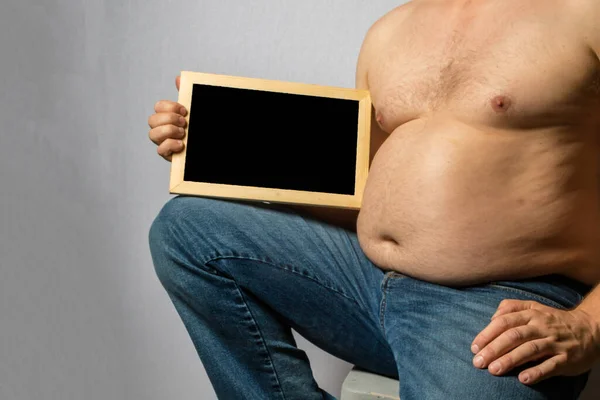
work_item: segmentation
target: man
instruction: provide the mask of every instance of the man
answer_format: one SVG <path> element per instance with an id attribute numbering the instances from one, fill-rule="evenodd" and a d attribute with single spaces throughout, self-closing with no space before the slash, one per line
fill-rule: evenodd
<path id="1" fill-rule="evenodd" d="M 150 228 L 150 246 L 157 273 L 186 327 L 220 399 L 329 399 L 315 384 L 306 355 L 296 348 L 290 328 L 333 355 L 365 369 L 400 379 L 400 399 L 575 399 L 584 387 L 588 372 L 600 356 L 600 289 L 593 289 L 600 279 L 600 200 L 599 196 L 600 74 L 600 3 L 594 0 L 416 0 L 388 12 L 368 30 L 358 58 L 356 87 L 370 90 L 373 102 L 372 160 L 361 213 L 204 199 L 180 196 L 167 203 Z M 182 150 L 182 105 L 162 100 L 149 120 L 150 136 L 165 159 Z"/>

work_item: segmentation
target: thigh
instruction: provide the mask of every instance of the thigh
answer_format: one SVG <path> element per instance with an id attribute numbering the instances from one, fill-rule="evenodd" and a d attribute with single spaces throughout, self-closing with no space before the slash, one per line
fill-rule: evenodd
<path id="1" fill-rule="evenodd" d="M 393 355 L 383 336 L 380 323 L 381 285 L 384 273 L 367 259 L 360 247 L 355 233 L 347 230 L 326 224 L 295 212 L 290 207 L 276 204 L 262 204 L 187 196 L 178 196 L 167 203 L 157 217 L 151 230 L 151 243 L 164 242 L 163 246 L 170 246 L 172 252 L 185 259 L 180 265 L 193 265 L 204 273 L 208 272 L 234 281 L 243 292 L 268 308 L 283 321 L 308 340 L 329 353 L 346 361 L 381 374 L 395 376 L 397 372 Z M 177 281 L 177 271 L 157 270 L 158 276 L 167 285 Z"/>
<path id="2" fill-rule="evenodd" d="M 505 376 L 499 377 L 493 376 L 485 369 L 477 369 L 472 364 L 473 355 L 470 350 L 472 340 L 486 326 L 502 300 L 506 298 L 537 301 L 550 306 L 564 308 L 574 306 L 581 298 L 575 290 L 544 282 L 514 283 L 508 282 L 464 288 L 450 288 L 421 281 L 396 274 L 386 282 L 384 292 L 386 308 L 384 315 L 385 333 L 395 355 L 398 366 L 401 400 L 484 399 L 528 399 L 535 400 L 558 399 L 576 399 L 585 384 L 587 376 L 552 378 L 533 386 L 526 386 L 518 381 L 517 374 L 528 366 L 523 366 Z"/>

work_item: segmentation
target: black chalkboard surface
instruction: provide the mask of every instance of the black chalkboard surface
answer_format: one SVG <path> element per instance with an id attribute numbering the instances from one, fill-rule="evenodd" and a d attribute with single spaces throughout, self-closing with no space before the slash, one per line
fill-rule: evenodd
<path id="1" fill-rule="evenodd" d="M 319 205 L 359 209 L 368 170 L 368 151 L 371 105 L 368 91 L 269 80 L 190 72 L 184 71 L 181 75 L 179 102 L 189 110 L 184 152 L 173 157 L 170 193 L 276 202 Z"/>

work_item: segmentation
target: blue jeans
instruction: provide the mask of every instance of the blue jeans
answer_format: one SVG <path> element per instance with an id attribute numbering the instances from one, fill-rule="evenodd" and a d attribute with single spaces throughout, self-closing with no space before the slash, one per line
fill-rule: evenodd
<path id="1" fill-rule="evenodd" d="M 261 400 L 330 399 L 334 398 L 320 389 L 315 381 L 305 352 L 297 348 L 292 333 L 292 329 L 325 351 L 360 368 L 400 380 L 401 400 L 494 399 L 576 399 L 587 382 L 587 374 L 575 377 L 556 377 L 530 387 L 521 384 L 516 377 L 521 368 L 506 376 L 498 377 L 472 366 L 471 340 L 486 326 L 501 300 L 506 298 L 532 300 L 557 308 L 571 308 L 580 302 L 589 288 L 559 275 L 524 281 L 504 281 L 460 288 L 437 285 L 378 268 L 362 252 L 355 233 L 307 217 L 283 205 L 266 205 L 178 195 L 168 202 L 153 222 L 149 236 L 151 253 L 157 275 L 185 325 L 219 399 Z"/>

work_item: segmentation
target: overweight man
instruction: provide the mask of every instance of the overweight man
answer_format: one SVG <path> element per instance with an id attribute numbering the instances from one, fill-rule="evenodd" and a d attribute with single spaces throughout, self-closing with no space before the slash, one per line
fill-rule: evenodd
<path id="1" fill-rule="evenodd" d="M 234 201 L 185 196 L 173 197 L 155 218 L 148 237 L 156 273 L 186 327 L 219 399 L 267 400 L 332 399 L 316 385 L 306 353 L 296 347 L 292 329 L 328 353 L 364 369 L 399 379 L 401 400 L 482 399 L 576 399 L 586 383 L 588 373 L 600 356 L 600 253 L 600 3 L 596 0 L 415 0 L 383 14 L 366 32 L 356 66 L 356 88 L 370 90 L 373 103 L 370 170 L 361 211 Z M 162 100 L 149 120 L 150 137 L 165 160 L 182 150 L 186 110 L 174 101 Z"/>

